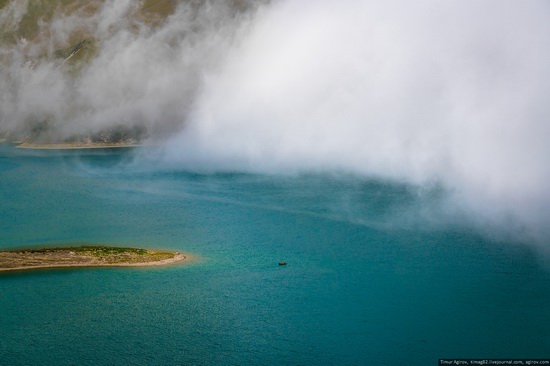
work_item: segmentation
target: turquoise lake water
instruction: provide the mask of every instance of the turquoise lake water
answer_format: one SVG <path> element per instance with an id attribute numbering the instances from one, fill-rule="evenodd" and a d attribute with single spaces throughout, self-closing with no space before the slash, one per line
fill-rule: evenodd
<path id="1" fill-rule="evenodd" d="M 417 207 L 426 207 L 440 198 L 437 190 L 420 196 L 414 187 L 364 178 L 328 175 L 273 176 L 238 173 L 207 173 L 155 169 L 132 160 L 132 152 L 110 151 L 76 152 L 42 152 L 14 149 L 12 145 L 0 143 L 0 248 L 6 248 L 80 241 L 172 249 L 194 254 L 195 259 L 187 264 L 158 268 L 59 269 L 0 274 L 0 365 L 436 365 L 439 358 L 544 358 L 550 355 L 550 273 L 529 245 L 496 242 L 457 222 L 428 225 L 414 214 Z M 282 259 L 289 265 L 277 266 Z"/>

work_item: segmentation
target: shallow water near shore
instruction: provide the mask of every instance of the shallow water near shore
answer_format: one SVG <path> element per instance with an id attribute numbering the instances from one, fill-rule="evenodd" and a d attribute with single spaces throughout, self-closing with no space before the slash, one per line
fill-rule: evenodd
<path id="1" fill-rule="evenodd" d="M 154 169 L 132 162 L 132 152 L 111 150 L 87 152 L 43 152 L 16 150 L 12 144 L 0 144 L 0 245 L 2 249 L 73 242 L 83 242 L 175 250 L 195 255 L 194 261 L 169 267 L 135 268 L 60 269 L 0 274 L 0 364 L 23 365 L 199 364 L 310 365 L 436 365 L 438 358 L 547 358 L 550 347 L 550 271 L 542 266 L 537 253 L 525 244 L 496 242 L 459 222 L 429 225 L 414 215 L 415 210 L 439 199 L 437 188 L 419 198 L 414 187 L 364 178 L 325 175 L 275 176 L 235 173 L 205 173 Z"/>

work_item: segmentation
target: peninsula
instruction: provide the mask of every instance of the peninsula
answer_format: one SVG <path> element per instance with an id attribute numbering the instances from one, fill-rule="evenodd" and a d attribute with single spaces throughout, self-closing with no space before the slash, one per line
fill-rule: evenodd
<path id="1" fill-rule="evenodd" d="M 185 260 L 187 256 L 177 252 L 147 249 L 84 245 L 68 247 L 33 249 L 24 249 L 4 251 L 0 251 L 0 271 L 28 270 L 32 269 L 49 268 L 76 267 L 102 267 L 109 266 L 113 267 L 138 266 L 153 266 L 164 265 Z"/>
<path id="2" fill-rule="evenodd" d="M 133 142 L 105 142 L 83 143 L 79 142 L 59 143 L 39 143 L 25 142 L 17 145 L 16 148 L 29 149 L 48 150 L 87 149 L 100 149 L 123 148 L 128 148 L 139 147 L 143 145 Z"/>

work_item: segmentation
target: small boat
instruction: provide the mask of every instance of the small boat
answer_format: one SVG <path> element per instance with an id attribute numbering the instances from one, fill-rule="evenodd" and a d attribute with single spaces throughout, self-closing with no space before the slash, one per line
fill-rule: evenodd
<path id="1" fill-rule="evenodd" d="M 283 261 L 282 261 L 278 263 L 279 265 L 280 266 L 287 265 L 287 262 Z"/>

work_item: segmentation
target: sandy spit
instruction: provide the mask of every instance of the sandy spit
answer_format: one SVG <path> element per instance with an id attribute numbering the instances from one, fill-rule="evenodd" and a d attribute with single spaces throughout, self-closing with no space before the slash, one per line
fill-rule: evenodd
<path id="1" fill-rule="evenodd" d="M 58 263 L 42 264 L 34 266 L 26 266 L 7 268 L 0 268 L 0 272 L 28 270 L 54 268 L 68 268 L 79 267 L 84 268 L 107 267 L 142 267 L 163 266 L 183 261 L 190 258 L 187 256 L 179 253 L 174 256 L 175 257 L 157 261 L 134 263 L 100 263 L 96 262 L 90 263 Z"/>

